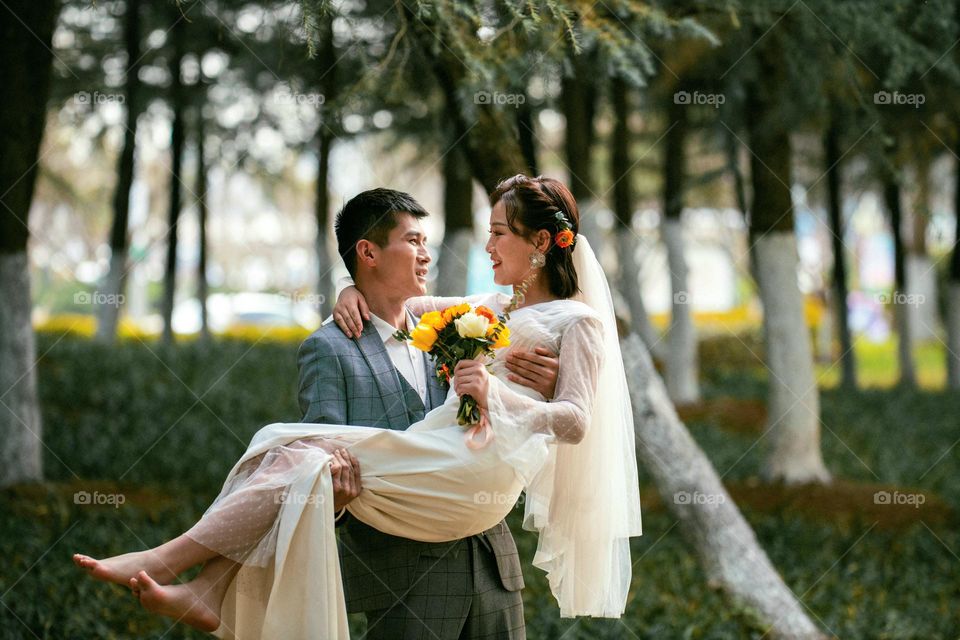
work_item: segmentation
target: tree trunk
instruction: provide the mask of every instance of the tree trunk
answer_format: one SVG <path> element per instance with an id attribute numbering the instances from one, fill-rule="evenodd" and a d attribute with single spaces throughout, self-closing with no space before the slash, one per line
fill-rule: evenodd
<path id="1" fill-rule="evenodd" d="M 727 158 L 727 165 L 734 182 L 734 192 L 739 210 L 746 218 L 749 211 L 749 205 L 747 201 L 745 183 L 743 173 L 740 168 L 739 157 L 739 148 L 737 139 L 733 132 L 725 127 L 724 132 L 725 151 Z"/>
<path id="2" fill-rule="evenodd" d="M 201 316 L 201 337 L 206 340 L 210 337 L 207 308 L 207 304 L 209 288 L 207 276 L 208 250 L 207 227 L 208 212 L 207 181 L 207 167 L 205 153 L 205 126 L 202 106 L 196 109 L 196 119 L 197 171 L 195 188 L 197 192 L 198 230 L 199 256 L 197 278 L 197 293 Z"/>
<path id="3" fill-rule="evenodd" d="M 900 384 L 908 388 L 917 386 L 912 351 L 910 324 L 911 317 L 907 306 L 905 267 L 905 250 L 902 238 L 902 218 L 901 189 L 896 161 L 896 142 L 887 148 L 887 165 L 881 169 L 884 201 L 889 215 L 894 248 L 895 282 L 891 299 L 898 338 L 898 355 L 900 366 Z"/>
<path id="4" fill-rule="evenodd" d="M 908 296 L 907 312 L 909 316 L 910 344 L 914 345 L 921 341 L 939 340 L 937 329 L 939 322 L 936 300 L 938 299 L 936 266 L 929 254 L 926 238 L 926 233 L 931 218 L 930 207 L 931 198 L 930 157 L 920 153 L 915 160 L 916 172 L 916 199 L 909 220 L 911 240 L 907 247 L 905 267 L 905 290 Z"/>
<path id="5" fill-rule="evenodd" d="M 169 184 L 168 223 L 168 241 L 164 282 L 163 311 L 163 341 L 170 345 L 174 340 L 172 318 L 175 300 L 177 257 L 178 226 L 181 207 L 182 155 L 185 134 L 184 129 L 184 94 L 180 74 L 183 51 L 183 31 L 185 26 L 183 20 L 179 20 L 178 9 L 174 8 L 172 35 L 174 46 L 173 58 L 170 62 L 171 86 L 170 97 L 173 116 L 171 131 L 171 176 Z"/>
<path id="6" fill-rule="evenodd" d="M 445 97 L 447 114 L 454 127 L 453 136 L 466 146 L 469 165 L 474 176 L 489 194 L 501 180 L 525 171 L 525 164 L 517 135 L 503 116 L 492 105 L 465 105 L 458 88 L 468 85 L 467 78 L 468 72 L 460 58 L 452 53 L 443 42 L 443 27 L 423 14 L 415 14 L 405 5 L 401 6 L 405 20 L 410 26 L 412 36 L 417 44 L 417 50 L 424 56 L 431 68 Z M 468 120 L 467 115 L 472 110 L 476 115 Z"/>
<path id="7" fill-rule="evenodd" d="M 734 193 L 739 211 L 743 216 L 745 222 L 749 227 L 749 215 L 750 207 L 747 197 L 743 173 L 740 167 L 739 148 L 739 141 L 736 135 L 727 126 L 723 131 L 725 151 L 727 158 L 727 167 L 733 179 Z M 748 261 L 747 269 L 752 279 L 757 282 L 757 275 L 755 265 L 754 253 L 751 248 L 746 256 Z"/>
<path id="8" fill-rule="evenodd" d="M 717 475 L 709 460 L 681 422 L 643 344 L 637 336 L 631 335 L 622 342 L 624 363 L 627 373 L 635 426 L 638 459 L 651 475 L 667 508 L 681 522 L 680 530 L 692 545 L 705 571 L 709 587 L 721 590 L 740 612 L 765 628 L 771 638 L 792 639 L 821 639 L 825 637 L 812 622 L 789 588 L 785 585 Z"/>
<path id="9" fill-rule="evenodd" d="M 537 152 L 535 126 L 533 118 L 533 111 L 528 98 L 524 93 L 525 99 L 522 104 L 518 105 L 516 117 L 519 142 L 526 166 L 526 175 L 535 176 L 539 175 L 539 167 L 537 159 Z"/>
<path id="10" fill-rule="evenodd" d="M 954 211 L 956 228 L 955 233 L 955 242 L 951 253 L 948 276 L 947 301 L 947 320 L 946 324 L 947 344 L 946 359 L 947 357 L 948 385 L 950 389 L 960 389 L 960 155 L 956 155 L 958 159 L 954 177 L 955 186 L 954 199 Z M 960 154 L 960 134 L 955 145 L 955 153 Z"/>
<path id="11" fill-rule="evenodd" d="M 439 255 L 436 291 L 438 296 L 458 296 L 466 293 L 470 252 L 474 237 L 473 230 L 472 199 L 473 189 L 472 175 L 459 143 L 444 155 L 443 175 L 444 179 L 444 206 L 445 226 L 443 242 Z"/>
<path id="12" fill-rule="evenodd" d="M 0 50 L 4 56 L 0 69 L 0 146 L 0 183 L 3 187 L 0 211 L 0 488 L 22 482 L 41 482 L 43 475 L 41 413 L 37 391 L 35 338 L 31 322 L 32 305 L 27 247 L 29 238 L 28 219 L 39 165 L 38 155 L 43 135 L 52 64 L 52 38 L 59 4 L 52 0 L 12 0 L 6 9 L 18 19 L 9 16 L 0 23 Z"/>
<path id="13" fill-rule="evenodd" d="M 669 127 L 665 140 L 663 209 L 663 238 L 666 249 L 672 294 L 672 316 L 668 334 L 667 360 L 665 369 L 667 390 L 671 398 L 677 403 L 692 403 L 698 401 L 700 397 L 698 370 L 697 336 L 692 314 L 692 300 L 688 284 L 688 269 L 684 254 L 684 246 L 682 226 L 682 212 L 684 199 L 685 145 L 688 127 L 686 111 L 688 107 L 671 99 L 668 103 Z"/>
<path id="14" fill-rule="evenodd" d="M 333 13 L 323 18 L 320 31 L 321 47 L 316 69 L 318 74 L 317 83 L 324 97 L 320 110 L 320 120 L 316 134 L 318 154 L 318 173 L 316 186 L 315 215 L 317 229 L 316 246 L 318 265 L 318 276 L 317 291 L 319 304 L 318 310 L 323 318 L 332 310 L 334 303 L 334 288 L 331 276 L 334 266 L 334 254 L 330 251 L 328 241 L 328 231 L 331 206 L 329 188 L 330 155 L 335 138 L 334 125 L 335 102 L 337 98 L 337 52 L 334 44 L 332 23 Z"/>
<path id="15" fill-rule="evenodd" d="M 697 502 L 676 509 L 690 535 L 698 541 L 695 548 L 712 584 L 720 584 L 732 599 L 753 611 L 769 626 L 773 638 L 794 639 L 818 639 L 822 637 L 778 576 L 733 502 L 728 500 L 720 509 Z M 709 462 L 680 423 L 642 342 L 635 337 L 628 341 L 624 357 L 629 380 L 640 459 L 654 476 L 661 494 L 672 497 L 678 489 L 719 494 L 723 489 Z M 509 137 L 499 139 L 494 136 L 505 129 L 493 118 L 479 121 L 464 138 L 474 175 L 490 191 L 496 185 L 491 176 L 510 174 L 524 162 L 518 145 L 512 144 Z M 444 54 L 441 48 L 429 47 L 432 34 L 409 13 L 414 36 L 432 64 L 442 85 L 451 79 L 449 60 L 441 64 L 437 59 Z M 463 109 L 454 85 L 446 85 L 448 110 L 456 120 L 462 118 Z M 494 152 L 485 156 L 485 150 Z"/>
<path id="16" fill-rule="evenodd" d="M 113 202 L 114 215 L 110 236 L 111 258 L 105 288 L 107 303 L 98 307 L 97 338 L 103 341 L 113 341 L 116 337 L 118 321 L 124 297 L 127 270 L 128 226 L 130 193 L 134 177 L 137 121 L 141 110 L 141 83 L 138 75 L 141 64 L 140 40 L 141 36 L 140 0 L 128 0 L 126 10 L 124 32 L 128 68 L 126 74 L 125 88 L 126 116 L 124 139 L 117 166 L 117 185 Z"/>
<path id="17" fill-rule="evenodd" d="M 593 74 L 586 51 L 579 54 L 570 53 L 571 75 L 563 77 L 561 100 L 566 122 L 565 135 L 565 154 L 569 177 L 569 186 L 572 194 L 582 208 L 590 201 L 596 199 L 592 168 L 591 152 L 594 139 L 594 128 L 593 124 L 597 94 L 597 84 L 591 80 Z"/>
<path id="18" fill-rule="evenodd" d="M 842 208 L 840 132 L 838 124 L 834 119 L 828 126 L 824 139 L 824 143 L 827 186 L 827 203 L 828 215 L 832 237 L 832 245 L 834 257 L 834 268 L 832 276 L 832 288 L 836 320 L 840 340 L 842 376 L 842 386 L 847 389 L 855 389 L 857 385 L 856 359 L 850 328 L 847 302 L 848 296 L 845 247 L 843 239 L 845 233 Z"/>
<path id="19" fill-rule="evenodd" d="M 791 198 L 791 146 L 789 134 L 772 116 L 774 102 L 771 95 L 757 93 L 767 87 L 758 87 L 749 93 L 747 118 L 750 136 L 753 202 L 750 218 L 750 237 L 754 252 L 755 271 L 764 312 L 763 324 L 769 383 L 767 431 L 771 434 L 771 443 L 763 475 L 769 480 L 789 483 L 826 482 L 831 479 L 823 461 L 820 446 L 819 394 L 814 374 L 811 336 L 805 321 L 802 296 L 797 283 L 798 259 Z"/>
<path id="20" fill-rule="evenodd" d="M 665 356 L 665 344 L 649 319 L 643 299 L 639 265 L 636 256 L 638 239 L 632 228 L 634 200 L 630 154 L 631 138 L 628 121 L 629 113 L 629 90 L 626 81 L 619 77 L 611 79 L 611 98 L 614 115 L 614 130 L 611 142 L 611 179 L 613 195 L 613 210 L 616 220 L 616 236 L 619 271 L 619 288 L 626 302 L 630 313 L 632 330 L 638 333 L 646 346 L 656 358 L 662 360 Z"/>

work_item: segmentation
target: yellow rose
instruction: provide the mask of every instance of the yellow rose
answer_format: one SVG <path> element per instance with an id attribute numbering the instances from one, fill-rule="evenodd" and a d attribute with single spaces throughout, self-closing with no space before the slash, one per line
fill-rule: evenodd
<path id="1" fill-rule="evenodd" d="M 462 303 L 460 304 L 449 307 L 442 312 L 442 317 L 445 323 L 445 325 L 450 323 L 454 318 L 469 312 L 471 308 L 469 303 Z"/>
<path id="2" fill-rule="evenodd" d="M 437 331 L 429 325 L 421 322 L 411 331 L 412 345 L 416 348 L 428 353 L 438 338 Z"/>
<path id="3" fill-rule="evenodd" d="M 455 325 L 460 336 L 464 338 L 482 338 L 486 336 L 487 327 L 491 323 L 486 317 L 478 315 L 472 311 L 462 315 L 461 317 L 455 320 Z"/>
<path id="4" fill-rule="evenodd" d="M 500 330 L 492 346 L 493 349 L 498 349 L 510 346 L 510 329 L 506 325 L 500 324 Z"/>
<path id="5" fill-rule="evenodd" d="M 432 311 L 424 314 L 420 319 L 420 323 L 428 325 L 438 332 L 442 330 L 448 323 L 444 319 L 440 311 Z"/>

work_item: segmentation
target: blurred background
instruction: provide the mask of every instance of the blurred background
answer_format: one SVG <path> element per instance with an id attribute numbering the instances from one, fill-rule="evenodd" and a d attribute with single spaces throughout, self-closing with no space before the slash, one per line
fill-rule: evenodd
<path id="1" fill-rule="evenodd" d="M 661 385 L 670 401 L 643 417 L 694 437 L 667 456 L 702 455 L 721 492 L 698 504 L 696 483 L 674 492 L 683 470 L 660 469 L 645 447 L 659 436 L 637 419 L 645 532 L 635 543 L 634 589 L 623 621 L 560 620 L 542 575 L 528 565 L 537 541 L 510 515 L 528 574 L 524 594 L 530 638 L 960 637 L 957 449 L 960 376 L 960 4 L 943 0 L 638 0 L 454 1 L 6 0 L 0 3 L 0 155 L 0 504 L 0 550 L 10 560 L 0 574 L 0 638 L 194 637 L 189 631 L 146 616 L 111 586 L 81 582 L 66 559 L 73 550 L 103 555 L 154 545 L 189 526 L 217 493 L 224 476 L 260 424 L 298 420 L 296 349 L 331 311 L 336 280 L 346 274 L 333 237 L 333 217 L 347 199 L 371 187 L 408 191 L 429 210 L 430 294 L 454 295 L 495 289 L 485 252 L 489 193 L 499 180 L 519 172 L 556 177 L 570 186 L 581 208 L 582 227 L 609 274 L 624 340 L 653 357 L 652 378 L 628 363 L 632 388 L 654 397 Z M 823 636 L 796 634 L 724 595 L 689 518 L 704 518 L 705 530 L 724 531 L 701 507 L 720 496 L 743 515 L 807 619 Z"/>

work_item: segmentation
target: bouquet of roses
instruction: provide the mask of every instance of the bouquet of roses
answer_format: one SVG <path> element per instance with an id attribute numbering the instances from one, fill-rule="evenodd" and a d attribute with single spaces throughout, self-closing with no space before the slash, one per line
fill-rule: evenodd
<path id="1" fill-rule="evenodd" d="M 494 357 L 494 350 L 510 346 L 510 331 L 503 316 L 499 316 L 487 307 L 480 305 L 474 308 L 467 302 L 438 311 L 425 313 L 412 331 L 397 331 L 393 336 L 398 340 L 411 343 L 415 347 L 432 356 L 436 365 L 436 375 L 441 382 L 449 382 L 455 367 L 461 360 L 478 358 L 484 355 Z M 457 422 L 461 425 L 475 425 L 481 422 L 480 410 L 475 399 L 465 394 L 461 399 Z"/>

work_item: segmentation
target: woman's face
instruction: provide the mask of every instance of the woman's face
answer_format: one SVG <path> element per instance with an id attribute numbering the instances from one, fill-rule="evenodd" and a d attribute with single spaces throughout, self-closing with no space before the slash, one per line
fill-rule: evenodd
<path id="1" fill-rule="evenodd" d="M 490 257 L 493 264 L 494 279 L 496 284 L 509 286 L 521 284 L 530 271 L 530 256 L 535 249 L 533 242 L 518 235 L 509 227 L 504 204 L 502 200 L 493 207 L 490 217 L 489 239 L 485 248 Z"/>

